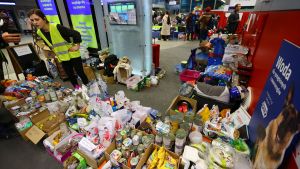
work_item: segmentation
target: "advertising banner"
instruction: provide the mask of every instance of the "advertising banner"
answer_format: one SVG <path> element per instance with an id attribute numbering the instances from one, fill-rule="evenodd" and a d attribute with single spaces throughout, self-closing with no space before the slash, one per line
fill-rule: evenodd
<path id="1" fill-rule="evenodd" d="M 55 4 L 55 0 L 37 0 L 40 10 L 45 14 L 47 18 L 50 23 L 55 23 L 60 24 L 60 22 L 59 17 L 57 13 L 57 9 Z"/>
<path id="2" fill-rule="evenodd" d="M 254 164 L 254 168 L 260 169 L 271 168 L 278 168 L 282 162 L 287 160 L 285 158 L 290 156 L 292 151 L 294 151 L 299 141 L 300 136 L 299 132 L 300 128 L 300 81 L 299 74 L 300 76 L 300 48 L 297 46 L 285 40 L 283 41 L 277 57 L 274 63 L 260 98 L 250 122 L 249 129 L 250 139 L 254 146 L 253 160 Z"/>
<path id="3" fill-rule="evenodd" d="M 80 32 L 82 39 L 82 44 L 86 45 L 88 47 L 94 48 L 98 48 L 98 47 L 95 30 L 93 20 L 91 9 L 91 5 L 89 0 L 66 0 L 68 7 L 72 24 L 74 29 Z"/>

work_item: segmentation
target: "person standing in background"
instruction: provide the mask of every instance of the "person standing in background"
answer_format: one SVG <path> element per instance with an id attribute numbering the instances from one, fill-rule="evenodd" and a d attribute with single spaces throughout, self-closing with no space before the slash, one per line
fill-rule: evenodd
<path id="1" fill-rule="evenodd" d="M 21 39 L 21 35 L 18 33 L 8 33 L 9 29 L 9 19 L 6 13 L 2 11 L 1 13 L 0 11 L 0 49 L 4 49 L 5 48 L 10 45 L 7 43 L 13 43 L 17 44 L 19 43 Z M 3 62 L 7 64 L 8 62 L 5 56 L 2 51 L 3 50 L 0 50 L 0 81 L 5 79 L 4 74 L 3 66 Z"/>
<path id="2" fill-rule="evenodd" d="M 169 14 L 168 10 L 167 12 L 166 10 L 165 14 L 162 19 L 162 26 L 161 35 L 163 40 L 166 41 L 168 39 L 169 39 L 170 34 L 171 22 Z"/>
<path id="3" fill-rule="evenodd" d="M 227 30 L 228 28 L 228 33 L 235 34 L 236 30 L 237 30 L 240 18 L 239 17 L 239 12 L 241 8 L 241 4 L 236 4 L 234 10 L 234 12 L 230 14 L 230 16 L 228 18 L 228 23 Z"/>
<path id="4" fill-rule="evenodd" d="M 211 7 L 207 7 L 206 9 L 205 7 L 205 13 L 200 17 L 199 21 L 200 27 L 200 31 L 199 36 L 200 42 L 205 41 L 203 40 L 207 40 L 208 35 L 208 31 L 210 28 L 209 26 L 212 19 L 212 15 L 213 15 L 211 12 Z"/>
<path id="5" fill-rule="evenodd" d="M 55 53 L 59 61 L 62 65 L 72 84 L 76 88 L 80 87 L 77 80 L 77 76 L 75 75 L 74 68 L 76 72 L 80 77 L 82 81 L 85 86 L 89 82 L 84 72 L 81 57 L 79 50 L 81 41 L 81 36 L 79 32 L 65 27 L 61 25 L 57 24 L 50 24 L 45 15 L 41 10 L 37 9 L 32 9 L 27 14 L 33 24 L 37 29 L 37 35 L 41 37 L 44 41 L 47 46 Z"/>
<path id="6" fill-rule="evenodd" d="M 186 40 L 188 40 L 188 41 L 192 39 L 193 33 L 193 28 L 194 30 L 192 20 L 194 18 L 192 18 L 193 16 L 192 15 L 194 14 L 190 13 L 189 14 L 186 19 Z"/>

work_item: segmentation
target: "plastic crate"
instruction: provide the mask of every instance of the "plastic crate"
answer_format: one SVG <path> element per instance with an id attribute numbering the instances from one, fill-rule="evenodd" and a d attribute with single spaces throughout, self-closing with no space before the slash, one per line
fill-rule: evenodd
<path id="1" fill-rule="evenodd" d="M 199 71 L 186 69 L 187 70 L 183 70 L 185 71 L 181 72 L 179 76 L 181 81 L 183 82 L 192 81 L 197 81 L 200 77 L 200 73 Z"/>

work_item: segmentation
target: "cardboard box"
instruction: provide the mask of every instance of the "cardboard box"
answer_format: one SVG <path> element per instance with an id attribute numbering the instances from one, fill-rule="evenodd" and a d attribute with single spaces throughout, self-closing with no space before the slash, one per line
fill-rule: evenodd
<path id="1" fill-rule="evenodd" d="M 167 115 L 171 115 L 176 114 L 176 111 L 175 110 L 179 101 L 186 101 L 190 103 L 192 107 L 192 112 L 195 114 L 197 111 L 197 101 L 193 99 L 185 97 L 179 95 L 175 98 L 174 98 L 170 105 L 165 114 Z"/>
<path id="2" fill-rule="evenodd" d="M 47 111 L 43 111 L 39 114 L 34 117 L 32 117 L 34 122 L 33 124 L 34 124 L 25 134 L 25 136 L 35 144 L 36 144 L 44 138 L 44 136 L 49 136 L 53 134 L 55 132 L 59 130 L 59 124 L 65 121 L 64 114 L 58 115 L 56 121 L 55 120 L 51 121 L 54 123 L 52 125 L 48 127 L 48 126 L 45 127 L 41 130 L 38 126 L 42 125 L 48 122 L 49 124 L 49 117 L 51 116 L 50 113 L 47 117 L 48 109 Z"/>
<path id="3" fill-rule="evenodd" d="M 29 115 L 29 117 L 34 125 L 35 124 L 36 124 L 40 121 L 48 117 L 49 115 L 50 117 L 50 113 L 48 109 L 46 109 L 42 111 L 38 111 L 33 113 Z"/>
<path id="4" fill-rule="evenodd" d="M 96 79 L 96 76 L 93 70 L 90 66 L 85 66 L 83 67 L 84 71 L 84 72 L 87 77 L 89 81 L 92 81 Z"/>
<path id="5" fill-rule="evenodd" d="M 103 80 L 108 84 L 115 84 L 114 76 L 109 77 L 104 75 L 103 76 Z"/>
<path id="6" fill-rule="evenodd" d="M 79 149 L 76 151 L 85 159 L 87 164 L 94 169 L 97 169 L 100 164 L 106 159 L 104 153 L 101 158 L 97 160 L 93 158 L 88 155 L 83 151 L 82 151 Z"/>
<path id="7" fill-rule="evenodd" d="M 110 155 L 113 151 L 114 150 L 116 149 L 116 144 L 114 140 L 110 145 L 109 148 L 108 146 L 105 152 L 105 158 L 108 160 L 110 160 Z M 129 167 L 123 164 L 122 167 L 122 169 L 131 169 Z"/>
<path id="8" fill-rule="evenodd" d="M 155 144 L 151 144 L 146 150 L 144 154 L 141 158 L 136 168 L 137 169 L 141 169 L 143 166 L 144 165 L 146 164 L 148 159 L 152 153 L 155 149 L 155 148 L 159 148 L 161 147 Z M 177 160 L 178 164 L 177 162 L 177 168 L 179 169 L 180 165 L 180 156 L 175 153 L 168 150 L 166 150 L 173 158 Z"/>

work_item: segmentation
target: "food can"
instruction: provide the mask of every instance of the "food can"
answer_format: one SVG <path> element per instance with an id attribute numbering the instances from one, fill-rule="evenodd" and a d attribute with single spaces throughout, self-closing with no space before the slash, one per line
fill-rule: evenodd
<path id="1" fill-rule="evenodd" d="M 134 135 L 132 139 L 133 145 L 137 146 L 138 144 L 139 146 L 140 141 L 140 137 L 138 135 Z"/>
<path id="2" fill-rule="evenodd" d="M 136 157 L 133 157 L 130 161 L 131 169 L 135 169 L 139 161 L 140 160 Z"/>
<path id="3" fill-rule="evenodd" d="M 143 144 L 139 144 L 137 150 L 139 155 L 141 155 L 144 151 L 145 148 Z"/>

